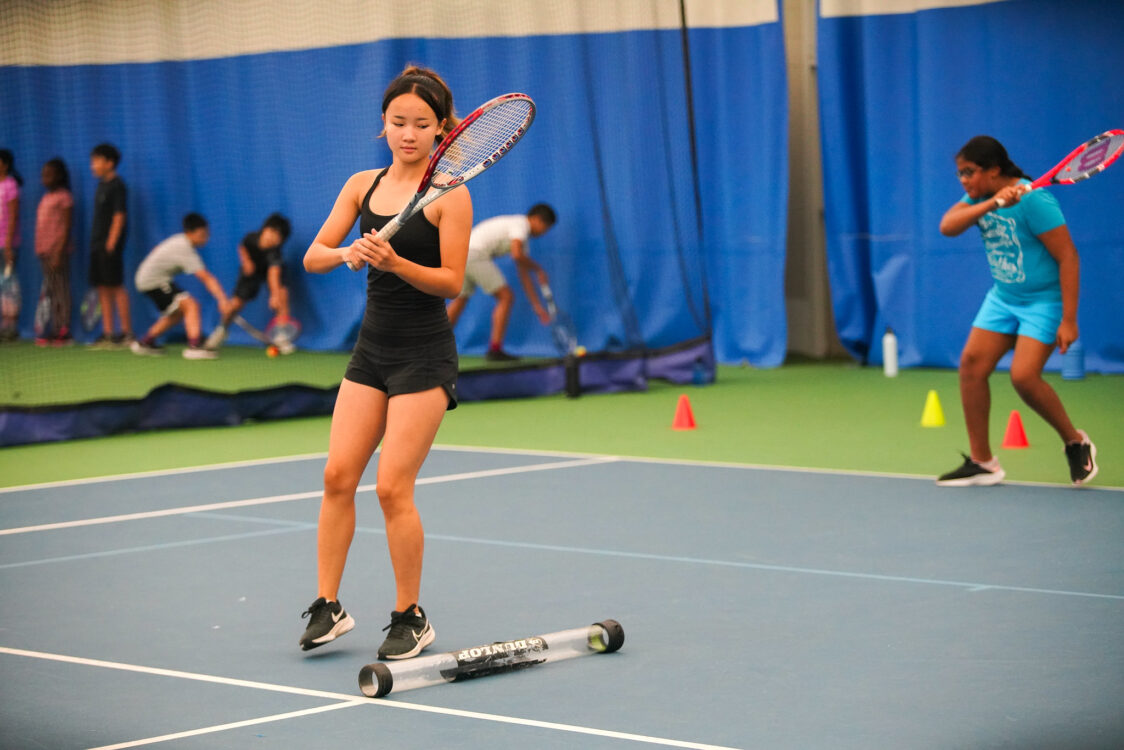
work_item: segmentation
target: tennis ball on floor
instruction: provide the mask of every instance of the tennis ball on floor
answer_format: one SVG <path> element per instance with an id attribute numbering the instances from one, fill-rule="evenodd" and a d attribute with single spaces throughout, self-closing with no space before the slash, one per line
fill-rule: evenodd
<path id="1" fill-rule="evenodd" d="M 280 352 L 279 348 L 275 345 L 271 345 L 266 348 L 266 355 L 270 358 L 274 358 L 279 356 Z"/>

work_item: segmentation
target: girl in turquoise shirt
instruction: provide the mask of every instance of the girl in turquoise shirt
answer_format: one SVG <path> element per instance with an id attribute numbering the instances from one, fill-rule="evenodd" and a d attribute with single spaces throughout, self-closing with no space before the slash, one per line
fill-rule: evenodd
<path id="1" fill-rule="evenodd" d="M 1079 257 L 1056 199 L 1045 190 L 1030 190 L 1028 177 L 1012 162 L 1000 141 L 986 135 L 970 139 L 956 156 L 957 173 L 966 194 L 943 215 L 939 230 L 946 236 L 958 236 L 973 225 L 979 227 L 994 282 L 978 312 L 962 352 L 959 369 L 960 392 L 971 450 L 959 467 L 939 477 L 936 483 L 947 486 L 993 485 L 1006 476 L 990 446 L 988 425 L 990 408 L 989 377 L 1002 357 L 1014 348 L 1009 376 L 1019 396 L 1057 431 L 1063 442 L 1073 484 L 1084 484 L 1097 474 L 1096 449 L 1085 432 L 1074 427 L 1055 390 L 1042 377 L 1043 367 L 1056 346 L 1063 354 L 1078 337 L 1077 315 L 1079 280 Z"/>

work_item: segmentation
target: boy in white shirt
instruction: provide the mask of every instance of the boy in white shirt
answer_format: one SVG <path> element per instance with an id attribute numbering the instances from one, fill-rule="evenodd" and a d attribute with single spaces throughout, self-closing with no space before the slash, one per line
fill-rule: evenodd
<path id="1" fill-rule="evenodd" d="M 181 274 L 193 274 L 217 300 L 221 316 L 229 308 L 229 301 L 217 279 L 207 271 L 197 249 L 209 241 L 209 228 L 205 218 L 196 213 L 188 213 L 183 220 L 183 232 L 172 236 L 159 243 L 144 259 L 136 272 L 135 281 L 137 289 L 153 302 L 161 314 L 142 339 L 131 343 L 132 352 L 139 355 L 162 355 L 165 349 L 156 342 L 156 338 L 183 319 L 189 345 L 183 352 L 183 357 L 189 359 L 214 359 L 218 354 L 203 347 L 199 303 L 187 292 L 174 283 L 174 278 Z"/>
<path id="2" fill-rule="evenodd" d="M 541 302 L 531 273 L 535 274 L 540 285 L 549 283 L 547 273 L 529 255 L 527 246 L 529 238 L 543 236 L 556 222 L 556 215 L 551 205 L 540 203 L 535 205 L 524 215 L 505 215 L 489 218 L 472 229 L 462 292 L 448 304 L 447 309 L 451 325 L 455 325 L 469 299 L 478 287 L 495 298 L 489 347 L 485 357 L 488 361 L 511 361 L 519 358 L 504 351 L 502 347 L 514 300 L 514 296 L 502 272 L 493 260 L 498 257 L 510 253 L 515 263 L 520 280 L 534 311 L 544 325 L 549 324 L 549 316 Z"/>

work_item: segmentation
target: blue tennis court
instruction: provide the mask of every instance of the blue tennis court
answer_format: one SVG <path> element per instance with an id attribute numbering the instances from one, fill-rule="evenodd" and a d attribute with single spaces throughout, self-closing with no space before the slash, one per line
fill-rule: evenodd
<path id="1" fill-rule="evenodd" d="M 435 747 L 1038 748 L 1115 748 L 1124 740 L 1124 566 L 1124 498 L 1119 491 L 1008 484 L 981 492 L 938 489 L 927 479 L 559 454 L 438 448 L 425 464 L 417 495 L 428 539 L 422 601 L 437 631 L 434 653 L 571 628 L 613 617 L 625 627 L 622 650 L 466 682 L 366 699 L 356 687 L 359 668 L 373 659 L 393 602 L 392 580 L 371 469 L 359 494 L 359 524 L 340 595 L 358 626 L 344 638 L 312 653 L 299 651 L 300 613 L 315 596 L 316 523 L 323 459 L 320 455 L 16 488 L 0 492 L 0 579 L 7 604 L 0 618 L 0 720 L 5 748 L 390 746 L 405 742 Z"/>

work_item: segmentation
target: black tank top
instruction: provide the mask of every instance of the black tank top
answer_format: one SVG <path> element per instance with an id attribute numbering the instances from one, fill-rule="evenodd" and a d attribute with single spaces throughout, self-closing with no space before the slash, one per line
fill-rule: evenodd
<path id="1" fill-rule="evenodd" d="M 369 266 L 367 302 L 362 328 L 363 332 L 395 336 L 422 336 L 449 329 L 444 298 L 423 292 L 391 272 L 384 272 Z M 391 239 L 390 243 L 396 253 L 405 259 L 426 267 L 440 267 L 441 260 L 438 229 L 419 211 L 413 215 Z M 360 216 L 360 229 L 363 234 L 381 229 L 393 216 L 377 215 L 370 210 L 371 195 L 389 168 L 385 168 L 378 174 L 363 200 Z"/>

